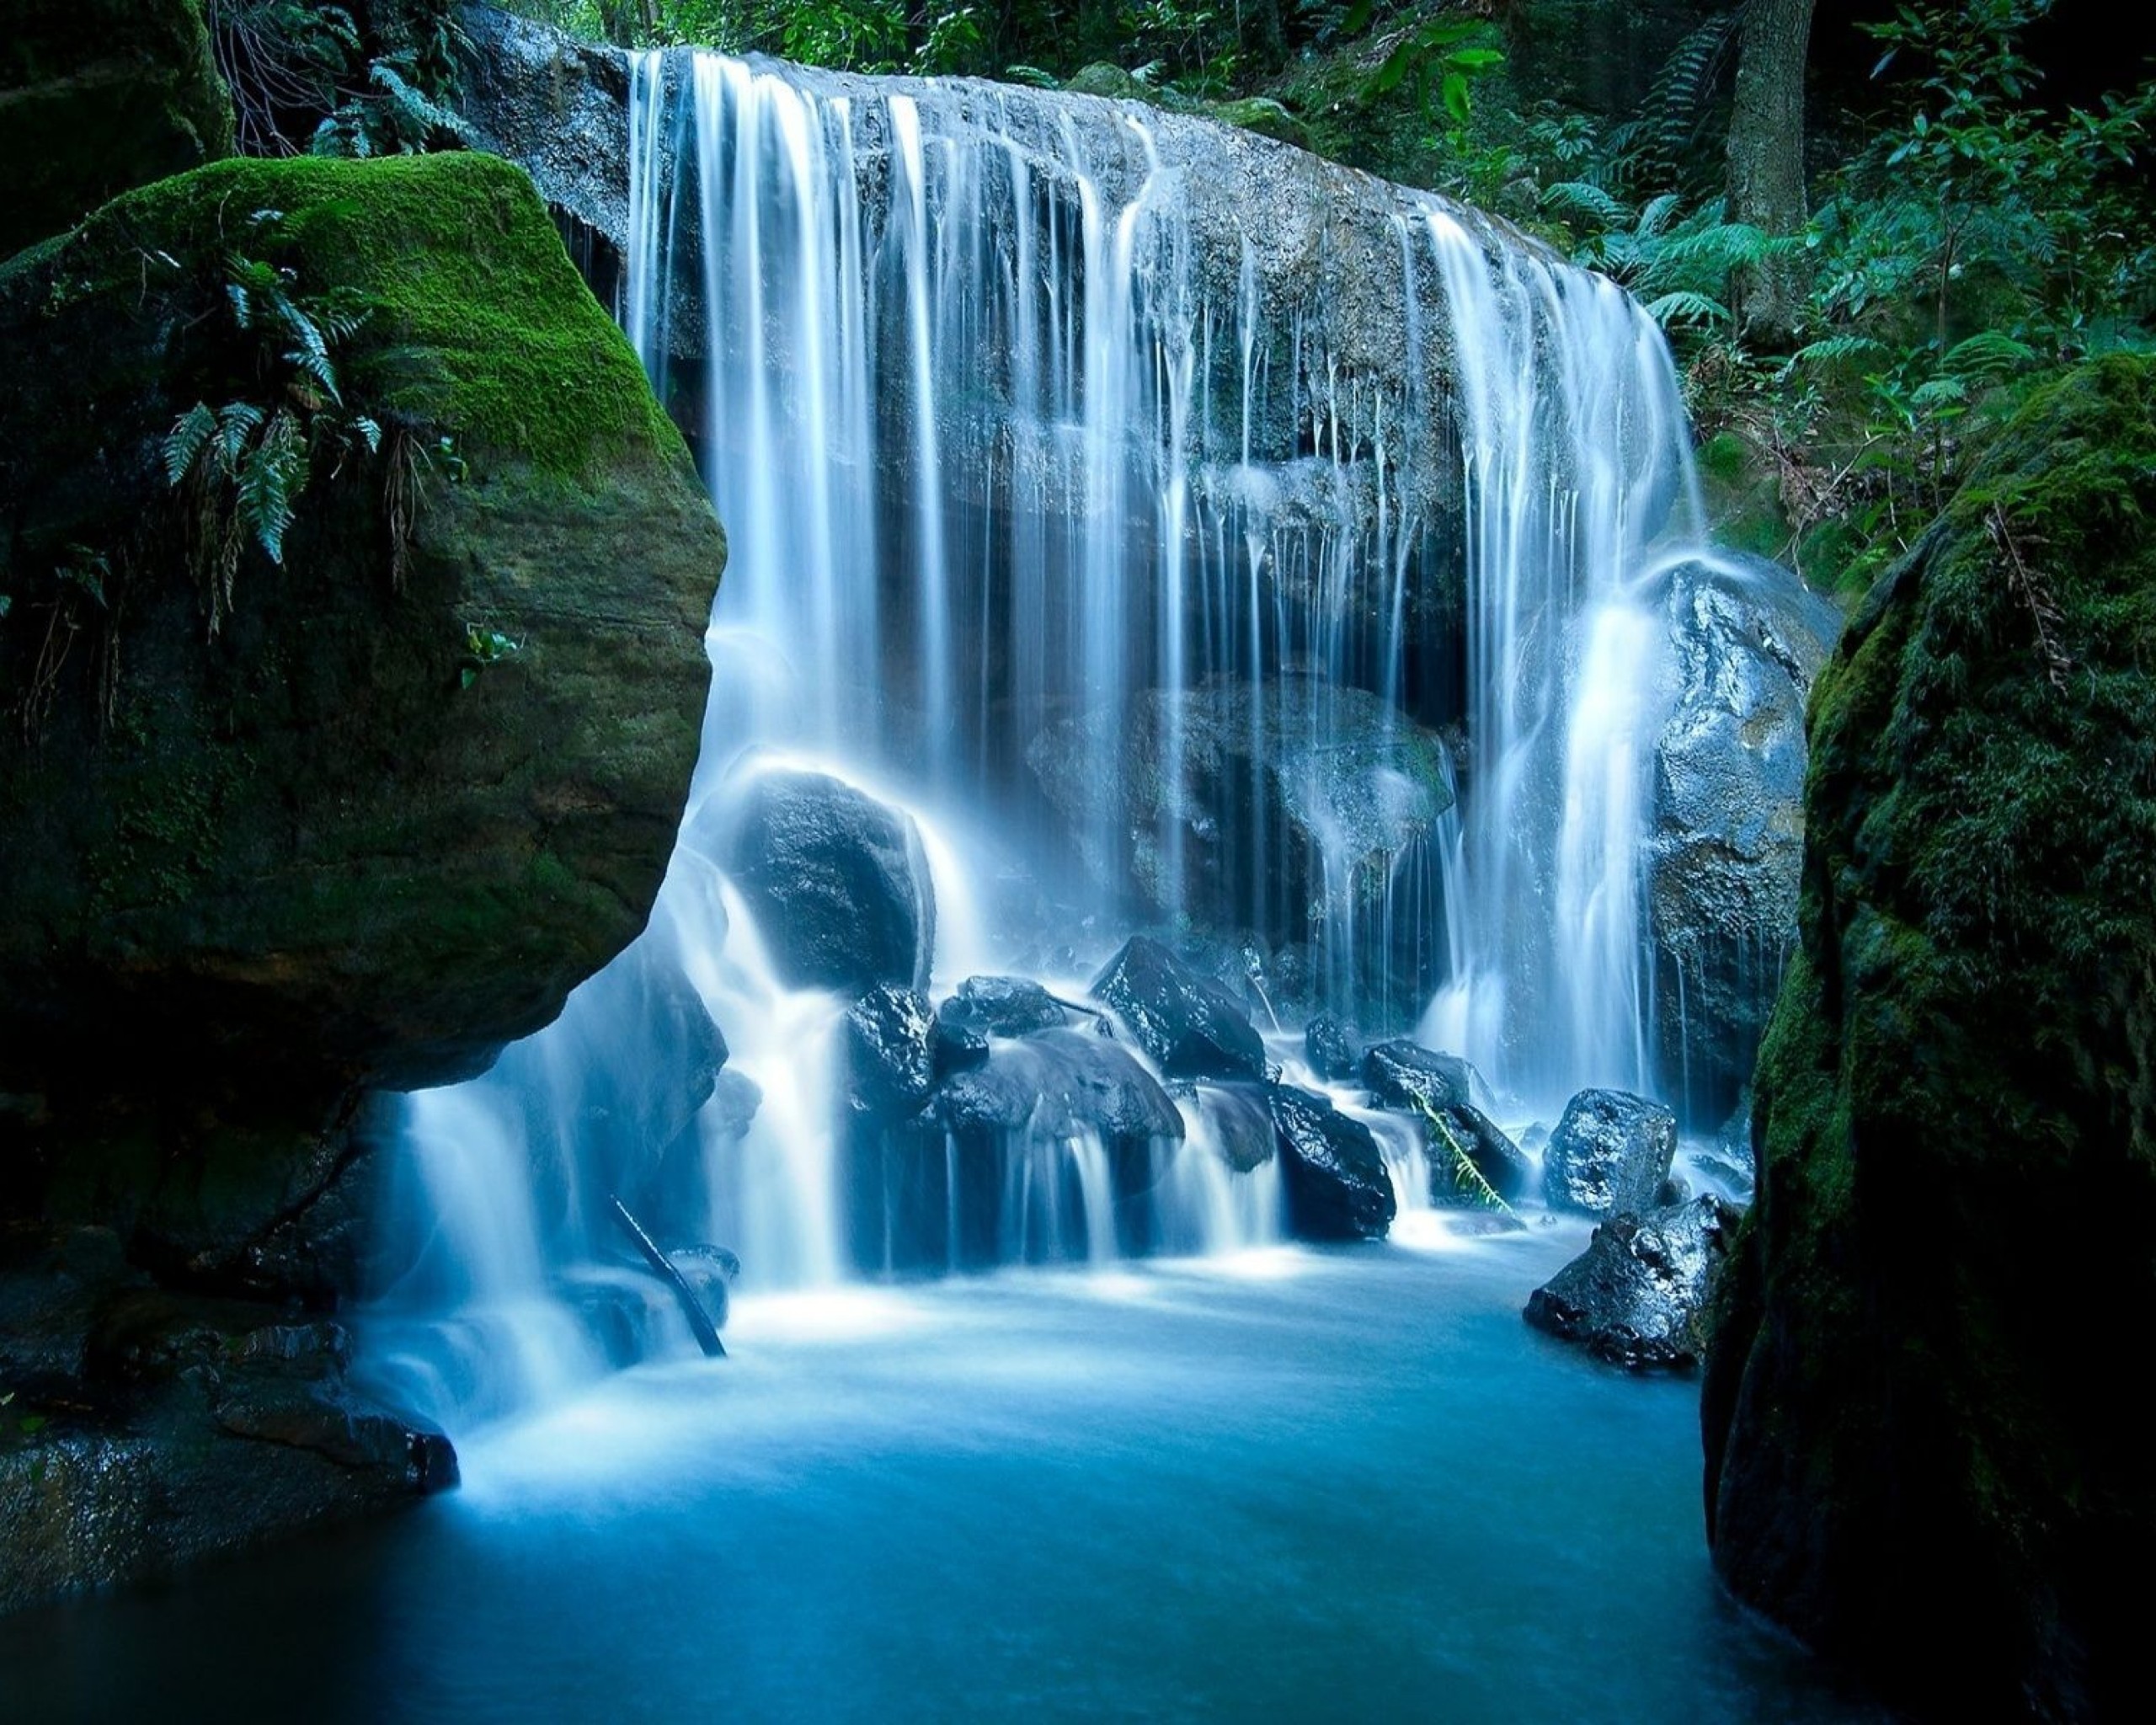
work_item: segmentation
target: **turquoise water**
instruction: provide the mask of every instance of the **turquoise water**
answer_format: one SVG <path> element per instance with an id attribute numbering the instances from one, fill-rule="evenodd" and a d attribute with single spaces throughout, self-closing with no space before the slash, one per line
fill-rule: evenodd
<path id="1" fill-rule="evenodd" d="M 0 1624 L 9 1719 L 824 1721 L 1409 1719 L 1453 1722 L 1811 1722 L 1876 1718 L 1725 1600 L 1701 1541 L 1695 1383 L 1625 1376 L 1530 1332 L 1518 1316 L 1525 1295 L 1584 1240 L 1568 1226 L 1492 1240 L 1327 1253 L 1293 1252 L 1106 1274 L 1042 1274 L 742 1304 L 728 1334 L 732 1359 L 639 1369 L 542 1420 L 467 1439 L 465 1488 L 398 1521 L 201 1573 L 183 1587 L 83 1603 Z"/>

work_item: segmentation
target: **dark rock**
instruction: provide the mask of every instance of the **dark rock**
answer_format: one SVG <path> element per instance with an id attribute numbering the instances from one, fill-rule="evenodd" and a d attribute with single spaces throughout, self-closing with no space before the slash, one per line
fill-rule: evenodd
<path id="1" fill-rule="evenodd" d="M 1266 1092 L 1283 1171 L 1291 1231 L 1300 1238 L 1321 1242 L 1384 1238 L 1395 1218 L 1396 1201 L 1380 1148 L 1367 1126 L 1337 1111 L 1324 1096 L 1276 1084 Z"/>
<path id="2" fill-rule="evenodd" d="M 1092 996 L 1111 1008 L 1162 1071 L 1170 1076 L 1263 1078 L 1267 1064 L 1263 1044 L 1241 1009 L 1225 991 L 1186 968 L 1163 946 L 1142 936 L 1129 940 L 1092 985 Z"/>
<path id="3" fill-rule="evenodd" d="M 179 1300 L 136 1283 L 115 1292 L 101 1305 L 85 1366 L 57 1402 L 19 1398 L 8 1409 L 13 1432 L 0 1450 L 0 1537 L 9 1559 L 0 1569 L 0 1612 L 119 1582 L 139 1580 L 313 1526 L 382 1510 L 456 1484 L 456 1455 L 441 1433 L 381 1407 L 348 1386 L 349 1338 L 334 1322 L 291 1320 L 253 1302 Z"/>
<path id="4" fill-rule="evenodd" d="M 0 206 L 0 258 L 69 228 L 116 194 L 232 153 L 234 116 L 211 51 L 201 0 L 18 0 L 0 45 L 0 158 L 13 163 L 8 198 Z"/>
<path id="5" fill-rule="evenodd" d="M 857 992 L 883 983 L 903 990 L 926 986 L 933 952 L 935 921 L 933 881 L 914 820 L 837 779 L 814 772 L 786 770 L 757 772 L 740 788 L 721 841 L 721 860 L 744 897 L 780 975 L 791 985 Z"/>
<path id="6" fill-rule="evenodd" d="M 978 976 L 969 978 L 936 1009 L 938 1023 L 995 1037 L 1020 1037 L 1038 1030 L 1065 1027 L 1069 1015 L 1041 984 L 1022 977 Z"/>
<path id="7" fill-rule="evenodd" d="M 729 1069 L 720 1072 L 714 1081 L 712 1101 L 717 1127 L 722 1135 L 737 1137 L 745 1133 L 761 1106 L 762 1089 L 743 1073 Z"/>
<path id="8" fill-rule="evenodd" d="M 695 758 L 709 668 L 702 639 L 724 539 L 626 339 L 579 280 L 529 180 L 498 158 L 463 152 L 372 162 L 233 160 L 140 189 L 0 275 L 0 495 L 13 499 L 0 687 L 29 688 L 51 606 L 82 603 L 89 648 L 70 655 L 27 744 L 19 723 L 0 736 L 0 849 L 8 858 L 9 915 L 0 927 L 0 1087 L 131 1089 L 162 1103 L 216 1084 L 320 1097 L 355 1084 L 413 1087 L 467 1076 L 558 1014 L 568 993 L 641 932 L 668 862 Z M 161 467 L 162 441 L 184 409 L 259 393 L 255 342 L 237 338 L 224 300 L 230 211 L 268 209 L 284 218 L 248 242 L 293 274 L 296 293 L 350 290 L 374 308 L 336 355 L 354 407 L 376 406 L 359 381 L 396 363 L 430 367 L 432 429 L 453 439 L 463 482 L 426 483 L 400 573 L 385 531 L 382 466 L 323 467 L 299 499 L 281 569 L 247 549 L 214 637 L 184 521 Z M 475 623 L 514 643 L 467 679 Z M 101 610 L 66 573 L 86 555 L 103 569 Z M 126 1044 L 127 1062 L 82 1061 L 83 1048 Z"/>
<path id="9" fill-rule="evenodd" d="M 1718 1199 L 1710 1196 L 1638 1215 L 1620 1215 L 1596 1228 L 1587 1250 L 1531 1295 L 1524 1311 L 1529 1322 L 1614 1364 L 1634 1367 L 1687 1367 L 1704 1353 L 1705 1305 L 1737 1220 L 1737 1212 Z"/>
<path id="10" fill-rule="evenodd" d="M 978 1068 L 988 1060 L 990 1048 L 988 1034 L 979 1029 L 950 1023 L 939 1015 L 931 1028 L 931 1059 L 938 1078 Z"/>
<path id="11" fill-rule="evenodd" d="M 925 996 L 911 991 L 878 985 L 850 1007 L 841 1021 L 851 1107 L 864 1114 L 889 1119 L 915 1113 L 926 1103 L 937 1080 L 931 1044 L 932 1019 Z"/>
<path id="12" fill-rule="evenodd" d="M 1359 1063 L 1353 1041 L 1342 1023 L 1330 1012 L 1320 1012 L 1309 1021 L 1305 1032 L 1305 1054 L 1312 1071 L 1323 1080 L 1346 1081 L 1356 1076 Z"/>
<path id="13" fill-rule="evenodd" d="M 1811 687 L 1842 626 L 1839 611 L 1790 570 L 1758 558 L 1726 557 L 1682 567 L 1672 575 L 1668 601 L 1678 695 L 1656 745 L 1654 823 L 1646 853 L 1661 1067 L 1684 1076 L 1687 1118 L 1703 1124 L 1722 1118 L 1750 1073 L 1787 950 L 1794 940 L 1803 840 L 1806 706 Z"/>
<path id="14" fill-rule="evenodd" d="M 2041 386 L 1994 438 L 1940 521 L 1871 589 L 1814 692 L 1801 932 L 1755 1075 L 1758 1188 L 1720 1288 L 1701 1399 L 1708 1524 L 1716 1567 L 1734 1593 L 1927 1718 L 2091 1721 L 2156 1716 L 2142 1577 L 2156 1535 L 2156 1488 L 2142 1422 L 2124 1402 L 2156 1307 L 2156 900 L 2148 889 L 2156 814 L 2156 362 L 2116 355 Z"/>
<path id="15" fill-rule="evenodd" d="M 1619 1091 L 1591 1088 L 1572 1097 L 1543 1154 L 1544 1198 L 1550 1207 L 1603 1215 L 1640 1213 L 1653 1208 L 1658 1189 L 1668 1174 L 1676 1146 L 1676 1119 L 1670 1109 L 1649 1099 Z"/>
<path id="16" fill-rule="evenodd" d="M 1063 1138 L 1089 1130 L 1107 1138 L 1146 1141 L 1183 1136 L 1183 1119 L 1168 1096 L 1130 1054 L 1113 1040 L 1065 1029 L 995 1044 L 983 1066 L 947 1078 L 937 1093 L 937 1111 L 950 1130 L 1028 1133 L 1043 1138 Z"/>
<path id="17" fill-rule="evenodd" d="M 1413 1114 L 1426 1108 L 1440 1112 L 1468 1106 L 1473 1102 L 1473 1069 L 1464 1058 L 1434 1052 L 1407 1040 L 1394 1040 L 1374 1045 L 1365 1052 L 1361 1066 L 1363 1081 L 1378 1103 Z"/>
<path id="18" fill-rule="evenodd" d="M 1463 1103 L 1447 1108 L 1433 1110 L 1422 1120 L 1424 1140 L 1431 1165 L 1433 1194 L 1481 1206 L 1493 1199 L 1508 1205 L 1528 1196 L 1534 1180 L 1534 1164 L 1486 1115 L 1470 1105 Z M 1464 1157 L 1468 1171 L 1458 1166 Z"/>

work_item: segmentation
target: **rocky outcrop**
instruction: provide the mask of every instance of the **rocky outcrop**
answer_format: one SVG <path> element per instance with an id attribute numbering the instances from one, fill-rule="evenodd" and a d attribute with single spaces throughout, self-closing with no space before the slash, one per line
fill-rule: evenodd
<path id="1" fill-rule="evenodd" d="M 123 191 L 229 155 L 233 148 L 233 111 L 214 60 L 200 0 L 21 0 L 0 36 L 0 158 L 11 163 L 8 197 L 0 206 L 0 258 L 69 229 L 99 206 Z"/>
<path id="2" fill-rule="evenodd" d="M 0 1392 L 13 1396 L 0 1455 L 0 1606 L 152 1573 L 319 1522 L 408 1501 L 455 1478 L 446 1441 L 354 1388 L 337 1304 L 355 1284 L 382 1126 L 367 1091 L 464 1076 L 561 1011 L 565 996 L 642 929 L 665 868 L 695 757 L 707 672 L 701 633 L 725 547 L 695 477 L 625 342 L 570 268 L 543 206 L 515 168 L 477 155 L 376 162 L 224 162 L 124 195 L 65 238 L 0 265 L 0 834 L 10 894 L 0 933 Z M 175 490 L 165 471 L 167 433 L 198 402 L 237 425 L 312 418 L 315 454 L 275 552 L 216 483 Z M 623 1138 L 665 1135 L 713 1092 L 725 1045 L 691 991 L 640 1001 L 682 1055 L 665 1087 L 622 1085 L 596 1107 Z M 302 322 L 321 337 L 337 392 L 288 357 Z M 258 316 L 237 319 L 228 291 L 246 283 Z"/>
<path id="3" fill-rule="evenodd" d="M 1814 692 L 1801 937 L 1761 1055 L 1753 1122 L 1758 1188 L 1721 1287 L 1703 1396 L 1709 1525 L 1717 1567 L 1739 1597 L 1867 1674 L 1912 1710 L 1939 1718 L 2125 1719 L 2156 1704 L 2137 1588 L 2156 1528 L 2156 1489 L 2136 1422 L 2121 1416 L 2122 1343 L 2156 1323 L 2156 902 L 2148 888 L 2156 809 L 2156 365 L 2120 356 L 2086 367 L 2033 396 L 1915 550 L 1874 587 Z"/>
<path id="4" fill-rule="evenodd" d="M 1701 1125 L 1723 1119 L 1749 1076 L 1785 955 L 1794 938 L 1801 860 L 1806 704 L 1811 687 L 1840 629 L 1840 614 L 1788 569 L 1761 559 L 1723 557 L 1681 566 L 1670 577 L 1668 606 L 1676 684 L 1676 702 L 1655 745 L 1653 820 L 1646 859 L 1661 1070 L 1684 1078 L 1683 1108 Z"/>
<path id="5" fill-rule="evenodd" d="M 1676 1119 L 1672 1110 L 1647 1098 L 1614 1090 L 1590 1089 L 1572 1097 L 1543 1152 L 1544 1197 L 1550 1207 L 1600 1216 L 1641 1213 L 1654 1207 L 1669 1172 L 1676 1146 Z"/>
<path id="6" fill-rule="evenodd" d="M 568 991 L 640 931 L 672 849 L 709 672 L 700 641 L 724 542 L 628 347 L 577 279 L 526 178 L 492 158 L 456 156 L 368 163 L 231 161 L 112 203 L 59 248 L 24 256 L 0 275 L 0 503 L 8 543 L 0 673 L 12 714 L 0 750 L 0 846 L 10 860 L 10 912 L 0 928 L 0 1087 L 106 1087 L 116 1075 L 77 1058 L 98 1040 L 131 1048 L 131 1084 L 193 1091 L 219 1071 L 307 1093 L 358 1082 L 411 1087 L 463 1076 L 558 1012 Z M 248 405 L 264 390 L 259 341 L 226 311 L 227 277 L 240 256 L 291 271 L 290 293 L 366 307 L 366 318 L 334 354 L 350 405 L 386 427 L 382 452 L 322 462 L 274 563 L 253 544 L 205 565 L 195 534 L 206 518 L 166 481 L 162 441 L 194 403 Z"/>
<path id="7" fill-rule="evenodd" d="M 933 955 L 935 922 L 934 884 L 918 830 L 911 817 L 828 775 L 798 771 L 758 772 L 743 786 L 723 823 L 718 852 L 749 905 L 774 966 L 787 985 L 857 993 L 880 984 L 904 989 L 926 986 Z"/>
<path id="8" fill-rule="evenodd" d="M 899 1118 L 919 1110 L 936 1085 L 937 1072 L 932 1040 L 936 1022 L 923 996 L 883 984 L 869 991 L 849 1008 L 841 1021 L 841 1037 L 848 1071 L 850 1100 L 854 1109 L 873 1117 Z"/>
<path id="9" fill-rule="evenodd" d="M 1361 1066 L 1357 1045 L 1348 1029 L 1332 1013 L 1321 1012 L 1311 1017 L 1305 1028 L 1304 1042 L 1305 1058 L 1313 1072 L 1321 1079 L 1342 1082 L 1355 1076 Z"/>
<path id="10" fill-rule="evenodd" d="M 1737 1212 L 1717 1197 L 1707 1196 L 1645 1214 L 1617 1215 L 1595 1229 L 1587 1250 L 1531 1295 L 1524 1314 L 1530 1324 L 1582 1347 L 1602 1359 L 1631 1368 L 1693 1366 L 1705 1349 L 1705 1320 L 1707 1300 L 1737 1223 Z"/>
<path id="11" fill-rule="evenodd" d="M 1163 1072 L 1172 1077 L 1262 1078 L 1267 1073 L 1263 1044 L 1241 1009 L 1216 985 L 1187 967 L 1162 945 L 1145 937 L 1133 937 L 1091 985 L 1093 997 L 1111 1009 Z"/>

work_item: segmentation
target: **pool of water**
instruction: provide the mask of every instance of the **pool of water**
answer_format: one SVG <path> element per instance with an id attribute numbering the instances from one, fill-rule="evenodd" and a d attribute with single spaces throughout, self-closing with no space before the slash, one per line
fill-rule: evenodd
<path id="1" fill-rule="evenodd" d="M 1290 1251 L 1104 1274 L 1047 1273 L 740 1302 L 728 1334 L 732 1359 L 641 1368 L 539 1419 L 466 1436 L 463 1489 L 395 1521 L 201 1573 L 184 1583 L 0 1621 L 0 1682 L 8 1719 L 816 1721 L 1425 1719 L 1449 1722 L 1813 1722 L 1879 1718 L 1728 1603 L 1713 1581 L 1701 1537 L 1695 1383 L 1626 1376 L 1532 1332 L 1518 1316 L 1526 1294 L 1583 1242 L 1585 1229 L 1560 1226 L 1509 1236 L 1329 1253 Z"/>

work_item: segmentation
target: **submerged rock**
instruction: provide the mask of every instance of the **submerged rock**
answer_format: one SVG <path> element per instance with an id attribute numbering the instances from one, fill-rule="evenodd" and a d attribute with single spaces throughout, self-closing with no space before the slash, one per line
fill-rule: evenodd
<path id="1" fill-rule="evenodd" d="M 1195 1101 L 1204 1135 L 1232 1173 L 1247 1174 L 1272 1159 L 1276 1152 L 1276 1134 L 1266 1087 L 1254 1083 L 1200 1084 L 1195 1087 Z"/>
<path id="2" fill-rule="evenodd" d="M 1290 1087 L 1273 1085 L 1265 1092 L 1284 1174 L 1290 1230 L 1299 1238 L 1321 1242 L 1380 1239 L 1387 1234 L 1395 1218 L 1396 1201 L 1379 1146 L 1367 1127 L 1337 1110 L 1327 1097 Z"/>
<path id="3" fill-rule="evenodd" d="M 1786 974 L 1755 1077 L 1758 1189 L 1722 1280 L 1702 1396 L 1708 1524 L 1717 1567 L 1734 1593 L 1928 1718 L 2091 1721 L 2156 1716 L 2156 1670 L 2147 1658 L 2146 1561 L 2156 1537 L 2156 1473 L 2127 1397 L 2156 1317 L 2156 362 L 2121 355 L 2083 366 L 2032 393 L 1929 534 L 1871 590 L 1814 693 L 1800 948 Z"/>
<path id="4" fill-rule="evenodd" d="M 1092 996 L 1111 1008 L 1166 1075 L 1174 1077 L 1263 1078 L 1267 1071 L 1264 1044 L 1241 1008 L 1217 985 L 1186 967 L 1160 943 L 1144 937 L 1133 937 L 1092 984 Z"/>
<path id="5" fill-rule="evenodd" d="M 1806 705 L 1811 688 L 1841 628 L 1840 613 L 1791 571 L 1761 559 L 1726 557 L 1681 567 L 1671 578 L 1668 603 L 1678 694 L 1656 745 L 1654 811 L 1646 861 L 1662 1069 L 1685 1075 L 1687 1114 L 1698 1121 L 1719 1119 L 1749 1076 L 1786 953 L 1794 939 L 1803 839 Z"/>
<path id="6" fill-rule="evenodd" d="M 861 1113 L 881 1118 L 896 1118 L 914 1113 L 926 1103 L 937 1080 L 937 1064 L 931 1044 L 935 1023 L 923 995 L 881 984 L 849 1007 L 841 1022 L 851 1106 Z"/>
<path id="7" fill-rule="evenodd" d="M 1587 1249 L 1530 1296 L 1524 1314 L 1529 1324 L 1584 1347 L 1603 1360 L 1632 1367 L 1686 1367 L 1705 1354 L 1706 1303 L 1737 1220 L 1737 1212 L 1718 1198 L 1707 1196 L 1645 1214 L 1617 1215 L 1596 1228 Z"/>
<path id="8" fill-rule="evenodd" d="M 935 916 L 933 879 L 913 819 L 832 777 L 805 771 L 759 772 L 743 786 L 726 816 L 719 846 L 723 862 L 747 901 L 775 966 L 789 985 L 858 992 L 879 984 L 910 990 L 926 986 L 934 950 Z"/>
<path id="9" fill-rule="evenodd" d="M 1668 1176 L 1676 1146 L 1676 1123 L 1673 1113 L 1663 1105 L 1625 1092 L 1592 1088 L 1572 1097 L 1543 1152 L 1544 1197 L 1550 1208 L 1576 1210 L 1595 1215 L 1641 1213 L 1654 1206 L 1658 1191 Z"/>

